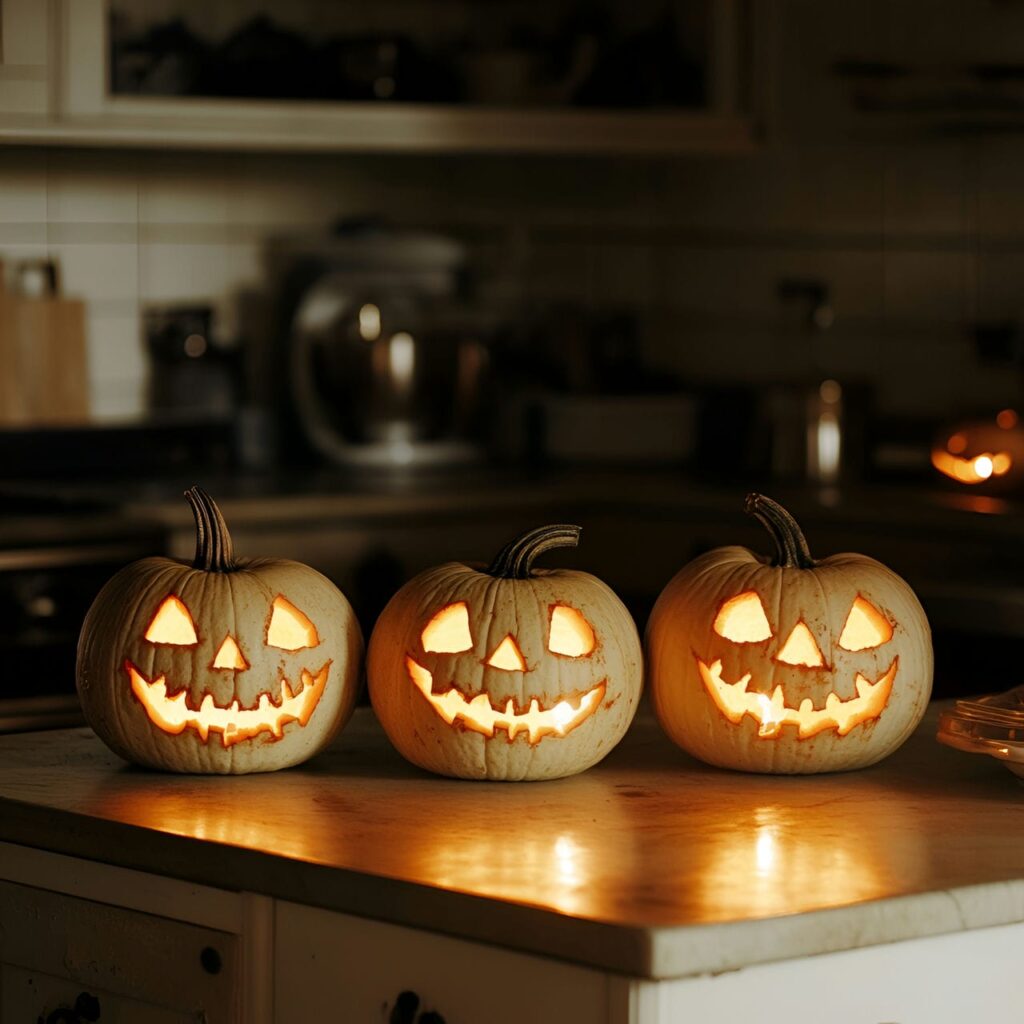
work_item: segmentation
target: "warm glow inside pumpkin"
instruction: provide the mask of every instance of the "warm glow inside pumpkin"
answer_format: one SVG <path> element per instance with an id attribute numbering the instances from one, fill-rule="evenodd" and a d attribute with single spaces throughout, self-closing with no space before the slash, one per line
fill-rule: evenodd
<path id="1" fill-rule="evenodd" d="M 224 748 L 248 740 L 264 732 L 280 738 L 285 725 L 293 721 L 305 726 L 317 706 L 327 684 L 330 668 L 329 660 L 316 673 L 302 667 L 295 685 L 282 673 L 279 693 L 262 692 L 255 707 L 243 707 L 237 698 L 225 706 L 218 705 L 213 693 L 207 692 L 197 701 L 184 686 L 169 682 L 164 674 L 149 681 L 129 659 L 124 664 L 133 691 L 153 725 L 169 734 L 177 734 L 188 728 L 193 729 L 205 744 L 211 733 L 217 733 Z M 292 652 L 319 646 L 319 637 L 315 627 L 304 613 L 279 594 L 270 605 L 265 645 Z M 160 604 L 144 636 L 147 643 L 196 648 L 200 642 L 192 615 L 183 601 L 175 595 L 168 595 Z M 228 633 L 218 647 L 210 668 L 235 673 L 247 672 L 251 668 L 235 637 Z"/>
<path id="2" fill-rule="evenodd" d="M 825 697 L 823 707 L 816 707 L 812 698 L 805 696 L 797 707 L 788 706 L 784 687 L 778 683 L 769 694 L 748 691 L 754 675 L 748 672 L 731 685 L 722 678 L 722 661 L 718 659 L 709 664 L 697 656 L 698 668 L 706 690 L 723 714 L 735 724 L 747 714 L 758 724 L 758 736 L 771 738 L 780 735 L 783 725 L 795 725 L 799 738 L 808 738 L 824 730 L 833 729 L 842 737 L 857 725 L 878 717 L 887 703 L 897 671 L 898 659 L 894 658 L 886 672 L 873 682 L 857 671 L 854 678 L 856 696 L 844 699 L 832 689 Z M 715 620 L 714 632 L 735 643 L 763 643 L 773 636 L 762 602 L 753 590 L 726 601 Z M 859 595 L 851 607 L 838 642 L 840 647 L 848 651 L 868 650 L 888 642 L 893 634 L 892 626 L 872 604 Z M 772 659 L 779 664 L 811 670 L 831 670 L 810 628 L 800 619 Z"/>
<path id="3" fill-rule="evenodd" d="M 326 745 L 345 721 L 354 706 L 362 651 L 361 635 L 349 604 L 333 584 L 310 567 L 285 560 L 244 561 L 234 558 L 229 533 L 218 508 L 207 493 L 195 487 L 186 493 L 196 519 L 196 557 L 191 564 L 163 558 L 144 559 L 124 568 L 101 590 L 86 619 L 79 644 L 78 688 L 86 718 L 103 740 L 122 756 L 146 765 L 178 771 L 233 773 L 274 770 L 304 760 Z"/>
<path id="4" fill-rule="evenodd" d="M 785 509 L 761 495 L 748 497 L 748 510 L 769 530 L 776 544 L 775 558 L 768 560 L 739 547 L 722 548 L 695 559 L 670 582 L 656 604 L 648 626 L 650 676 L 656 711 L 670 736 L 684 748 L 715 764 L 756 771 L 803 772 L 838 770 L 869 764 L 900 744 L 923 714 L 931 684 L 930 634 L 921 607 L 905 582 L 878 562 L 860 555 L 838 555 L 818 561 L 812 558 L 800 528 Z"/>
<path id="5" fill-rule="evenodd" d="M 564 736 L 587 718 L 599 705 L 606 689 L 604 679 L 584 693 L 558 700 L 550 709 L 533 697 L 525 710 L 518 710 L 514 697 L 509 697 L 497 708 L 487 693 L 481 693 L 469 699 L 454 687 L 435 693 L 433 674 L 409 655 L 405 664 L 412 681 L 441 718 L 450 725 L 457 720 L 467 728 L 490 737 L 499 729 L 504 730 L 512 741 L 522 731 L 530 744 L 538 743 L 547 736 Z M 424 652 L 458 654 L 474 648 L 469 611 L 464 601 L 441 608 L 424 627 L 421 639 Z M 578 609 L 556 604 L 550 611 L 547 648 L 550 653 L 569 658 L 587 657 L 596 647 L 595 632 Z M 509 632 L 486 658 L 487 667 L 507 672 L 526 673 L 529 668 L 513 635 Z"/>
<path id="6" fill-rule="evenodd" d="M 517 779 L 553 778 L 578 772 L 600 759 L 620 739 L 635 711 L 641 683 L 640 645 L 630 615 L 607 586 L 589 574 L 577 571 L 533 569 L 533 558 L 549 548 L 576 546 L 579 527 L 553 526 L 530 531 L 506 546 L 486 569 L 454 563 L 425 572 L 402 588 L 382 613 L 372 636 L 368 666 L 371 700 L 393 744 L 414 763 L 441 773 L 466 778 Z"/>

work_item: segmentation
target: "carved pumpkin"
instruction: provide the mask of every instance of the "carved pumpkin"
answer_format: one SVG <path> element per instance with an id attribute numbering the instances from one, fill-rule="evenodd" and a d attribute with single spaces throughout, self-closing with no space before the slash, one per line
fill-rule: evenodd
<path id="1" fill-rule="evenodd" d="M 687 751 L 712 764 L 746 771 L 804 773 L 853 769 L 874 763 L 892 752 L 909 736 L 924 714 L 932 685 L 932 652 L 928 622 L 914 592 L 900 577 L 874 559 L 853 553 L 813 560 L 798 524 L 780 505 L 760 495 L 749 495 L 746 509 L 768 529 L 776 545 L 775 557 L 771 561 L 741 547 L 724 547 L 698 557 L 677 574 L 660 596 L 652 612 L 646 638 L 652 697 L 657 714 L 668 735 Z"/>
<path id="2" fill-rule="evenodd" d="M 193 564 L 160 557 L 143 559 L 120 570 L 101 590 L 85 619 L 78 647 L 77 686 L 86 719 L 103 741 L 126 760 L 172 771 L 234 774 L 273 770 L 302 762 L 326 746 L 348 718 L 355 703 L 362 652 L 362 635 L 349 603 L 330 581 L 306 565 L 286 560 L 235 561 L 227 528 L 217 506 L 205 492 L 195 487 L 186 493 L 196 519 L 197 545 Z"/>
<path id="3" fill-rule="evenodd" d="M 406 758 L 423 768 L 449 776 L 498 780 L 533 780 L 560 777 L 582 771 L 600 760 L 620 741 L 635 713 L 642 686 L 642 656 L 636 628 L 627 610 L 607 585 L 588 573 L 566 570 L 533 570 L 533 560 L 544 550 L 578 543 L 579 526 L 548 526 L 526 533 L 505 547 L 486 570 L 454 562 L 424 572 L 402 587 L 378 619 L 369 645 L 368 672 L 370 699 L 391 741 Z"/>

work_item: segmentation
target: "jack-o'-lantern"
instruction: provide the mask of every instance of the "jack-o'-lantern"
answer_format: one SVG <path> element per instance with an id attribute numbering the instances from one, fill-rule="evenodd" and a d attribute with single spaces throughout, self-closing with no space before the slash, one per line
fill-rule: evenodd
<path id="1" fill-rule="evenodd" d="M 348 718 L 355 703 L 362 655 L 362 635 L 349 603 L 332 583 L 310 567 L 287 560 L 235 561 L 228 531 L 217 505 L 203 490 L 194 487 L 186 493 L 197 523 L 196 558 L 190 563 L 159 557 L 143 559 L 122 569 L 103 587 L 85 618 L 78 647 L 77 686 L 86 719 L 103 741 L 125 759 L 150 767 L 174 771 L 235 774 L 273 770 L 302 762 L 327 745 Z"/>
<path id="2" fill-rule="evenodd" d="M 844 554 L 813 560 L 798 524 L 780 505 L 760 495 L 749 495 L 746 507 L 770 532 L 777 548 L 771 561 L 739 546 L 716 549 L 690 562 L 669 582 L 652 611 L 646 638 L 651 691 L 656 712 L 668 735 L 687 751 L 712 764 L 746 771 L 804 773 L 853 769 L 874 763 L 893 751 L 909 736 L 924 714 L 932 685 L 932 652 L 928 622 L 914 592 L 900 577 L 871 557 Z"/>
<path id="3" fill-rule="evenodd" d="M 453 562 L 424 572 L 402 587 L 378 619 L 369 645 L 368 672 L 370 699 L 391 741 L 404 756 L 421 767 L 449 776 L 498 780 L 533 780 L 560 777 L 582 771 L 604 757 L 619 742 L 635 713 L 642 685 L 642 655 L 636 628 L 627 610 L 606 584 L 584 571 L 533 569 L 534 558 L 550 548 L 577 545 L 580 527 L 551 525 L 528 532 L 506 546 L 486 569 Z"/>
<path id="4" fill-rule="evenodd" d="M 932 448 L 931 459 L 933 466 L 944 475 L 958 483 L 972 486 L 983 485 L 986 491 L 1005 490 L 1017 485 L 1024 479 L 1024 426 L 1020 422 L 1018 414 L 1013 409 L 1003 409 L 991 420 L 968 422 L 942 432 Z"/>

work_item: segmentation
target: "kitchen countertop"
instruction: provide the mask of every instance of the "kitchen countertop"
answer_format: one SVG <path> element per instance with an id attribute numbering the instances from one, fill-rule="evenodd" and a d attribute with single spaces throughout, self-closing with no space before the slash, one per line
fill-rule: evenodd
<path id="1" fill-rule="evenodd" d="M 992 539 L 1024 536 L 1024 504 L 1017 496 L 993 497 L 936 483 L 915 485 L 864 483 L 840 489 L 751 481 L 731 483 L 707 480 L 678 468 L 651 469 L 554 467 L 532 473 L 517 467 L 475 467 L 470 469 L 364 474 L 321 469 L 255 474 L 194 473 L 182 478 L 131 479 L 130 486 L 119 481 L 5 482 L 0 491 L 8 508 L 13 495 L 17 500 L 107 506 L 140 521 L 167 527 L 188 526 L 193 519 L 182 492 L 198 482 L 214 496 L 225 515 L 246 522 L 316 519 L 363 519 L 386 515 L 448 514 L 459 511 L 538 505 L 572 508 L 648 509 L 683 521 L 692 516 L 728 516 L 744 524 L 743 500 L 747 490 L 764 488 L 807 522 L 839 523 L 917 535 L 923 527 L 949 538 L 976 535 L 980 528 Z"/>
<path id="2" fill-rule="evenodd" d="M 241 889 L 649 978 L 679 977 L 917 937 L 1024 921 L 1024 794 L 1014 777 L 993 759 L 962 754 L 934 742 L 938 706 L 933 706 L 917 734 L 886 762 L 856 773 L 812 777 L 769 777 L 726 772 L 699 764 L 669 743 L 645 708 L 621 745 L 599 766 L 571 779 L 535 784 L 476 783 L 434 778 L 408 765 L 392 750 L 368 708 L 359 710 L 332 748 L 304 766 L 270 775 L 214 778 L 164 775 L 127 767 L 85 728 L 0 737 L 0 839 L 233 890 Z"/>

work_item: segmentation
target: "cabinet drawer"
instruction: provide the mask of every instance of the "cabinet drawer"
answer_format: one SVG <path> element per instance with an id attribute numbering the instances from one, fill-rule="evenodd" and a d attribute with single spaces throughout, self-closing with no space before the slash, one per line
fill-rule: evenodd
<path id="1" fill-rule="evenodd" d="M 0 882 L 0 1021 L 43 1021 L 56 1010 L 73 1007 L 80 994 L 98 1003 L 99 1020 L 132 1024 L 168 1024 L 198 1020 L 214 1024 L 238 1020 L 239 961 L 237 936 L 220 931 L 9 882 Z"/>
<path id="2" fill-rule="evenodd" d="M 675 1024 L 680 1021 L 699 1021 L 703 1024 L 728 1024 L 743 1020 L 797 1024 L 880 1024 L 962 1024 L 973 1021 L 1019 1021 L 1021 1017 L 1016 989 L 1024 940 L 1024 925 L 1018 924 L 905 941 L 754 966 L 717 975 L 657 983 L 639 983 L 646 989 L 641 1024 Z"/>
<path id="3" fill-rule="evenodd" d="M 349 1020 L 367 1024 L 386 1024 L 400 992 L 413 992 L 418 997 L 421 1011 L 434 1011 L 448 1024 L 564 1024 L 569 1021 L 604 1024 L 608 1022 L 608 981 L 600 972 L 444 936 L 288 903 L 277 903 L 275 926 L 275 1023 L 304 1024 L 312 1020 Z"/>

